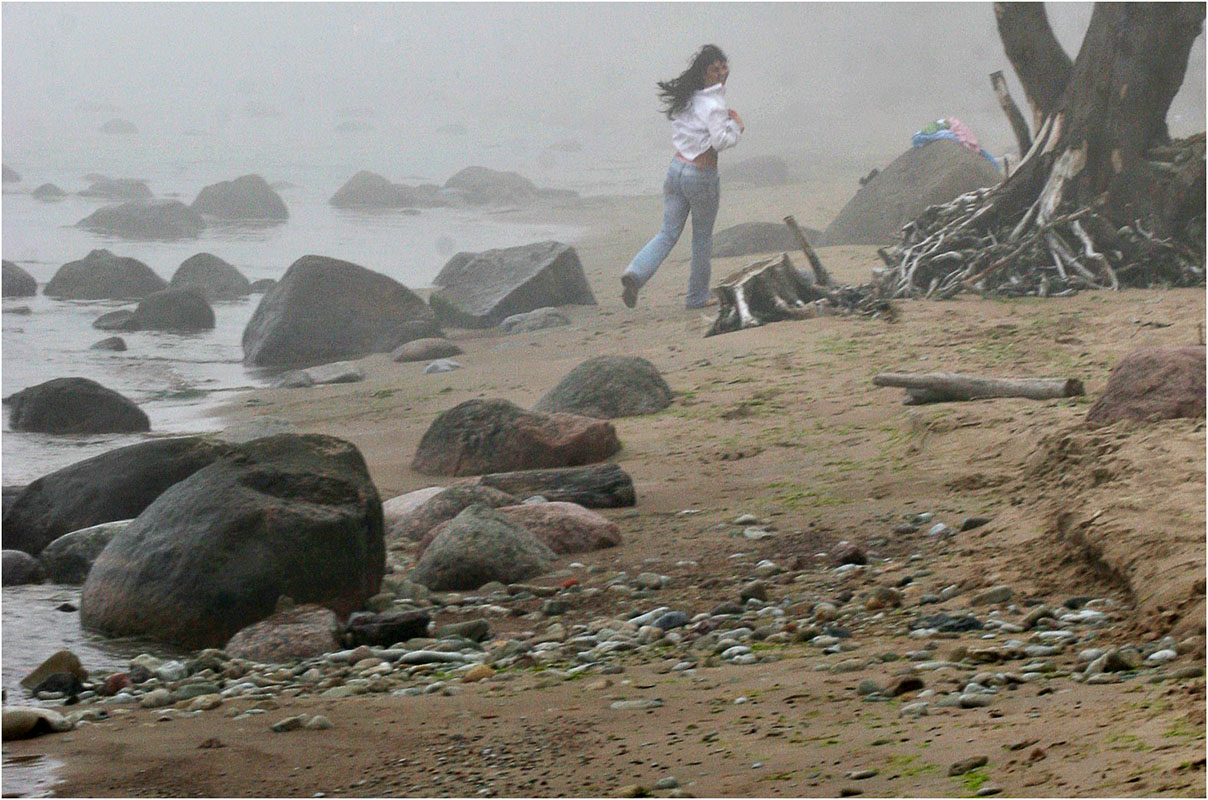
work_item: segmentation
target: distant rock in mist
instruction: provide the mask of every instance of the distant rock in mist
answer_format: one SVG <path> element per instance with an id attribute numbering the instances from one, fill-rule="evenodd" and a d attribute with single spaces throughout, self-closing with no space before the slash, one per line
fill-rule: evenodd
<path id="1" fill-rule="evenodd" d="M 148 200 L 103 207 L 79 222 L 77 226 L 96 232 L 130 239 L 149 240 L 170 240 L 186 238 L 196 238 L 205 227 L 204 221 L 198 212 L 176 200 Z"/>
<path id="2" fill-rule="evenodd" d="M 375 126 L 371 123 L 361 120 L 350 119 L 339 122 L 334 126 L 334 130 L 339 133 L 344 133 L 367 132 L 375 130 Z"/>
<path id="3" fill-rule="evenodd" d="M 44 183 L 33 190 L 31 194 L 34 198 L 44 201 L 48 201 L 59 200 L 66 196 L 66 193 L 59 187 L 52 183 Z"/>
<path id="4" fill-rule="evenodd" d="M 349 179 L 329 200 L 330 205 L 342 208 L 393 208 L 414 207 L 416 203 L 416 194 L 410 187 L 394 183 L 382 176 L 366 170 L 362 170 Z"/>
<path id="5" fill-rule="evenodd" d="M 577 193 L 572 191 L 539 188 L 526 178 L 514 172 L 498 171 L 479 166 L 471 166 L 460 171 L 446 181 L 444 188 L 446 193 L 454 194 L 468 205 L 528 205 L 539 199 L 564 199 L 578 197 Z"/>
<path id="6" fill-rule="evenodd" d="M 241 110 L 242 115 L 249 118 L 274 119 L 285 117 L 284 113 L 281 109 L 274 105 L 257 101 L 248 101 Z"/>
<path id="7" fill-rule="evenodd" d="M 12 168 L 5 164 L 2 167 L 2 182 L 6 184 L 20 182 L 22 179 L 20 175 Z"/>
<path id="8" fill-rule="evenodd" d="M 713 239 L 713 256 L 718 257 L 726 257 L 783 251 L 798 251 L 798 244 L 790 229 L 784 223 L 766 222 L 750 222 L 739 224 L 715 233 Z M 820 241 L 821 233 L 814 229 L 804 228 L 803 232 L 810 244 L 816 244 Z"/>
<path id="9" fill-rule="evenodd" d="M 787 183 L 789 179 L 788 166 L 782 158 L 775 156 L 761 156 L 738 161 L 732 164 L 728 163 L 723 163 L 720 169 L 722 177 L 727 181 L 735 181 L 757 186 L 772 186 Z"/>
<path id="10" fill-rule="evenodd" d="M 80 196 L 119 200 L 145 200 L 150 199 L 154 196 L 144 180 L 138 179 L 117 179 L 93 174 L 85 177 L 92 181 L 88 188 L 80 192 Z"/>
<path id="11" fill-rule="evenodd" d="M 822 243 L 827 245 L 858 244 L 888 245 L 896 241 L 904 224 L 916 218 L 929 206 L 945 203 L 964 193 L 983 187 L 996 185 L 1002 177 L 988 159 L 953 141 L 939 140 L 921 147 L 912 147 L 864 184 L 830 224 L 822 236 Z"/>
<path id="12" fill-rule="evenodd" d="M 204 187 L 190 206 L 194 211 L 224 220 L 286 220 L 290 216 L 286 204 L 260 175 L 250 174 L 229 181 L 225 181 Z"/>
<path id="13" fill-rule="evenodd" d="M 110 120 L 102 125 L 100 129 L 102 133 L 120 135 L 133 135 L 138 134 L 138 130 L 136 126 L 127 120 L 114 118 Z"/>

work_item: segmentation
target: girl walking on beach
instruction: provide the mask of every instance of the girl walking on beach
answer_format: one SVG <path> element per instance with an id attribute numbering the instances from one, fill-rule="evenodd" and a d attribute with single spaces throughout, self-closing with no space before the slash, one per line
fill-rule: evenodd
<path id="1" fill-rule="evenodd" d="M 633 259 L 622 275 L 623 301 L 630 308 L 635 306 L 639 290 L 653 275 L 678 240 L 690 211 L 692 218 L 692 256 L 686 307 L 694 310 L 707 305 L 711 270 L 712 232 L 719 205 L 720 187 L 717 169 L 718 152 L 736 145 L 744 128 L 741 117 L 725 105 L 724 90 L 729 71 L 726 56 L 716 45 L 704 45 L 694 56 L 688 69 L 675 79 L 657 83 L 664 110 L 672 125 L 672 142 L 677 151 L 668 170 L 663 189 L 665 205 L 662 229 Z"/>

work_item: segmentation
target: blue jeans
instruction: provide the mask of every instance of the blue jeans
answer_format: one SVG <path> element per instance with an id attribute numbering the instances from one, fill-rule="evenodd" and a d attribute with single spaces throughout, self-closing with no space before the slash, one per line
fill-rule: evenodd
<path id="1" fill-rule="evenodd" d="M 719 175 L 716 169 L 702 168 L 674 157 L 670 164 L 664 184 L 664 217 L 661 231 L 641 249 L 624 272 L 635 279 L 639 288 L 651 278 L 678 240 L 690 211 L 692 218 L 692 246 L 691 267 L 686 304 L 689 309 L 702 307 L 707 303 L 711 273 L 712 232 L 719 205 L 720 193 Z"/>

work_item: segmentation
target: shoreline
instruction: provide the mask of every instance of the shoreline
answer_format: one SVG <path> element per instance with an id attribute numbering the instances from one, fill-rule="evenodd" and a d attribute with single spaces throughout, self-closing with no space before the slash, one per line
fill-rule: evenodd
<path id="1" fill-rule="evenodd" d="M 551 574 L 535 580 L 568 606 L 552 615 L 534 591 L 472 601 L 470 593 L 441 593 L 429 607 L 436 625 L 488 618 L 492 634 L 480 646 L 497 667 L 485 681 L 465 681 L 462 671 L 402 670 L 380 654 L 338 678 L 352 696 L 338 697 L 290 680 L 271 693 L 227 697 L 213 710 L 125 707 L 67 734 L 5 744 L 5 755 L 39 753 L 64 763 L 59 793 L 74 795 L 633 795 L 635 785 L 661 796 L 832 796 L 851 790 L 872 795 L 1077 794 L 1204 795 L 1203 545 L 1204 423 L 1188 419 L 1087 431 L 1080 422 L 1122 354 L 1147 344 L 1188 343 L 1205 316 L 1203 290 L 1140 290 L 1007 302 L 964 296 L 948 302 L 904 301 L 899 322 L 824 316 L 703 339 L 710 315 L 681 310 L 689 247 L 686 235 L 631 311 L 620 306 L 622 266 L 657 228 L 661 196 L 602 199 L 554 214 L 593 222 L 576 246 L 599 305 L 569 308 L 570 326 L 505 337 L 496 331 L 453 331 L 463 369 L 433 376 L 381 354 L 361 360 L 365 382 L 297 390 L 253 390 L 212 412 L 228 424 L 264 413 L 356 443 L 383 498 L 451 481 L 416 474 L 408 465 L 421 435 L 435 415 L 467 398 L 504 397 L 526 408 L 583 359 L 610 353 L 641 355 L 656 364 L 676 395 L 670 408 L 654 415 L 613 420 L 624 448 L 613 459 L 635 480 L 637 507 L 601 511 L 622 528 L 621 547 L 560 558 Z M 1000 375 L 1068 373 L 1084 380 L 1089 397 L 1039 402 L 1017 399 L 903 408 L 900 390 L 872 388 L 870 376 L 889 367 L 907 371 L 948 370 Z M 725 189 L 716 229 L 791 215 L 810 228 L 855 190 L 834 185 Z M 1176 658 L 1092 681 L 1082 651 L 1136 648 L 1148 657 L 1169 634 Z M 1080 521 L 1096 513 L 1101 557 L 1124 581 L 1089 570 L 1085 554 L 1058 533 L 1056 519 Z M 818 252 L 839 283 L 864 283 L 877 260 L 874 247 L 829 247 Z M 631 616 L 666 606 L 695 622 L 649 641 Z M 974 631 L 917 633 L 920 617 L 974 615 L 985 627 Z M 333 728 L 274 733 L 270 725 L 295 714 L 326 716 Z M 951 536 L 928 536 L 931 525 L 984 515 L 992 522 Z M 830 557 L 843 539 L 866 550 L 868 565 L 837 566 Z M 1053 628 L 1023 625 L 1038 603 L 1057 610 Z M 714 261 L 714 281 L 752 258 L 744 256 Z M 532 663 L 500 654 L 512 640 L 528 645 Z M 923 687 L 890 695 L 890 684 L 909 674 Z M 389 552 L 396 571 L 406 570 L 414 554 L 405 549 Z M 1063 622 L 1078 597 L 1093 614 Z M 743 601 L 752 581 L 762 581 L 764 600 Z M 1005 585 L 1010 599 L 984 602 L 983 593 Z M 1070 454 L 1111 452 L 1098 478 L 1095 459 Z M 948 774 L 958 762 L 983 756 L 988 763 Z M 656 589 L 637 581 L 643 572 L 666 577 Z M 1163 630 L 1158 608 L 1183 615 Z M 1061 486 L 1039 485 L 1037 475 L 1063 475 Z M 634 645 L 606 655 L 603 641 Z M 904 520 L 933 515 L 905 533 Z M 573 576 L 580 590 L 552 588 Z"/>

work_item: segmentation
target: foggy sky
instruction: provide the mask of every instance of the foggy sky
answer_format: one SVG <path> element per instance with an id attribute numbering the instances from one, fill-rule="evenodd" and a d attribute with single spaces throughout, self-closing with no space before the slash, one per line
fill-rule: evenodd
<path id="1" fill-rule="evenodd" d="M 887 142 L 907 142 L 910 132 L 936 116 L 955 115 L 979 125 L 984 144 L 1009 143 L 1011 134 L 989 88 L 988 72 L 1003 68 L 1020 105 L 1024 99 L 999 42 L 990 4 L 544 4 L 176 3 L 150 4 L 5 2 L 2 11 L 4 139 L 14 141 L 51 130 L 89 109 L 111 104 L 117 117 L 178 119 L 180 125 L 210 126 L 252 103 L 324 120 L 363 113 L 418 131 L 486 119 L 607 130 L 618 148 L 667 136 L 658 113 L 653 82 L 677 75 L 699 44 L 718 43 L 729 55 L 732 73 L 726 90 L 731 105 L 743 114 L 756 153 L 790 147 L 810 149 L 878 147 Z M 1201 35 L 1193 51 L 1187 79 L 1171 113 L 1172 133 L 1204 129 L 1204 41 Z M 1091 14 L 1089 4 L 1050 4 L 1049 19 L 1072 58 Z"/>

